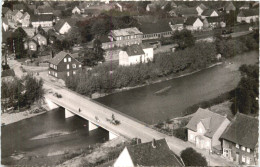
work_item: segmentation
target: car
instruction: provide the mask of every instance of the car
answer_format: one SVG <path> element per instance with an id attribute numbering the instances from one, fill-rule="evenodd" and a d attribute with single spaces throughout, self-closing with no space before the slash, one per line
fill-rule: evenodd
<path id="1" fill-rule="evenodd" d="M 54 96 L 58 98 L 62 98 L 62 95 L 57 93 L 57 92 L 53 94 Z"/>

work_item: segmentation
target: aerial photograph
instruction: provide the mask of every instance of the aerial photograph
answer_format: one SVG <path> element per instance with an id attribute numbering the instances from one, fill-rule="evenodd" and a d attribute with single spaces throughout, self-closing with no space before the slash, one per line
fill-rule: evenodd
<path id="1" fill-rule="evenodd" d="M 12 1 L 2 0 L 2 14 L 1 97 L 1 166 L 38 167 L 136 167 L 225 166 L 258 166 L 259 108 L 259 1 L 252 1 L 121 1 L 108 0 L 80 1 L 75 0 L 63 1 L 54 1 L 50 0 L 32 1 L 26 0 Z"/>

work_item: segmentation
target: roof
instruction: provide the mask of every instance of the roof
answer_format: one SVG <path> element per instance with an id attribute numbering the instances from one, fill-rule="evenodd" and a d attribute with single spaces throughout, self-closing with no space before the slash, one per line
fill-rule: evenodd
<path id="1" fill-rule="evenodd" d="M 225 139 L 232 142 L 249 148 L 254 149 L 258 141 L 258 126 L 259 124 L 258 119 L 255 118 L 250 116 L 244 115 L 246 114 L 237 113 L 234 119 L 222 135 L 221 138 Z"/>
<path id="2" fill-rule="evenodd" d="M 102 43 L 111 42 L 111 39 L 107 37 L 109 36 L 105 35 L 100 35 L 99 39 Z"/>
<path id="3" fill-rule="evenodd" d="M 218 129 L 225 119 L 227 119 L 227 118 L 219 114 L 212 112 L 207 109 L 205 109 L 199 108 L 197 111 L 193 116 L 189 122 L 185 127 L 193 131 L 197 131 L 197 125 L 199 122 L 203 122 L 202 123 L 206 129 L 206 133 L 204 135 L 208 137 L 212 138 L 216 131 Z"/>
<path id="4" fill-rule="evenodd" d="M 22 21 L 25 17 L 30 16 L 27 12 L 26 13 L 25 12 L 21 18 Z"/>
<path id="5" fill-rule="evenodd" d="M 171 19 L 171 23 L 172 25 L 179 24 L 184 24 L 185 18 L 183 17 L 173 17 L 175 18 Z"/>
<path id="6" fill-rule="evenodd" d="M 128 28 L 116 30 L 112 30 L 111 33 L 116 36 L 128 36 L 132 35 L 143 34 L 143 33 L 139 31 L 136 27 L 131 27 L 133 28 Z"/>
<path id="7" fill-rule="evenodd" d="M 178 157 L 170 150 L 168 145 L 165 139 L 160 139 L 162 140 L 156 140 L 155 143 L 155 149 L 152 145 L 152 142 L 145 143 L 129 146 L 126 147 L 132 160 L 134 165 L 137 166 L 183 166 L 185 165 L 181 163 L 181 159 Z"/>
<path id="8" fill-rule="evenodd" d="M 13 4 L 13 10 L 21 10 L 25 8 L 23 4 L 19 3 L 17 4 Z"/>
<path id="9" fill-rule="evenodd" d="M 64 57 L 68 55 L 72 57 L 73 58 L 77 57 L 76 56 L 76 54 L 73 54 L 73 55 L 69 53 L 62 51 L 60 52 L 53 57 L 49 62 L 52 64 L 57 65 L 61 62 L 59 61 L 62 61 Z"/>
<path id="10" fill-rule="evenodd" d="M 258 9 L 244 9 L 246 10 L 241 10 L 239 14 L 238 13 L 238 17 L 246 17 L 259 15 L 259 13 Z"/>
<path id="11" fill-rule="evenodd" d="M 228 11 L 231 10 L 235 10 L 236 9 L 234 5 L 231 1 L 227 2 L 226 3 L 224 6 L 224 9 Z"/>
<path id="12" fill-rule="evenodd" d="M 57 32 L 58 31 L 62 28 L 65 23 L 67 23 L 71 26 L 66 20 L 60 20 L 55 24 L 54 28 Z"/>
<path id="13" fill-rule="evenodd" d="M 2 13 L 5 14 L 6 14 L 8 10 L 11 10 L 7 7 L 2 7 Z"/>
<path id="14" fill-rule="evenodd" d="M 17 15 L 18 13 L 22 13 L 18 10 L 14 10 L 12 13 L 13 16 Z"/>
<path id="15" fill-rule="evenodd" d="M 8 24 L 8 20 L 5 16 L 3 19 L 2 17 L 2 22 L 6 24 L 7 26 Z"/>
<path id="16" fill-rule="evenodd" d="M 220 17 L 207 17 L 206 19 L 208 23 L 214 23 L 222 21 L 222 18 Z"/>
<path id="17" fill-rule="evenodd" d="M 37 33 L 33 38 L 36 42 L 37 40 L 37 39 L 41 38 L 45 38 L 45 39 L 47 38 L 39 33 Z"/>
<path id="18" fill-rule="evenodd" d="M 203 11 L 201 15 L 204 16 L 210 16 L 214 11 L 218 14 L 217 10 L 211 9 L 207 9 Z"/>
<path id="19" fill-rule="evenodd" d="M 37 8 L 38 13 L 41 13 L 39 14 L 44 13 L 53 13 L 53 9 L 54 10 L 52 7 L 48 6 L 44 6 L 42 7 L 43 6 Z"/>
<path id="20" fill-rule="evenodd" d="M 2 42 L 7 42 L 7 39 L 12 37 L 13 33 L 10 31 L 2 31 Z"/>
<path id="21" fill-rule="evenodd" d="M 202 3 L 199 5 L 197 6 L 200 7 L 203 11 L 207 9 L 209 9 Z"/>
<path id="22" fill-rule="evenodd" d="M 173 11 L 178 15 L 198 15 L 198 13 L 196 9 L 197 8 L 192 7 L 190 8 L 179 8 L 178 6 L 178 8 L 171 10 Z"/>
<path id="23" fill-rule="evenodd" d="M 125 48 L 124 50 L 127 52 L 128 56 L 132 56 L 145 54 L 141 46 L 136 44 L 134 45 L 132 45 Z"/>
<path id="24" fill-rule="evenodd" d="M 1 77 L 15 76 L 15 74 L 13 70 L 14 69 L 10 69 L 6 70 L 3 70 L 2 73 Z"/>
<path id="25" fill-rule="evenodd" d="M 245 2 L 240 8 L 247 7 L 245 8 L 249 8 L 250 4 L 249 6 L 249 2 Z"/>
<path id="26" fill-rule="evenodd" d="M 42 15 L 32 15 L 31 18 L 31 22 L 46 21 L 53 21 L 53 15 L 51 14 L 46 14 Z"/>
<path id="27" fill-rule="evenodd" d="M 155 22 L 149 23 L 140 23 L 140 29 L 143 34 L 149 34 L 158 33 L 172 31 L 172 30 L 169 24 L 171 21 L 171 19 L 162 19 Z"/>
<path id="28" fill-rule="evenodd" d="M 186 21 L 185 22 L 186 25 L 193 25 L 197 19 L 201 20 L 197 17 L 188 17 Z"/>

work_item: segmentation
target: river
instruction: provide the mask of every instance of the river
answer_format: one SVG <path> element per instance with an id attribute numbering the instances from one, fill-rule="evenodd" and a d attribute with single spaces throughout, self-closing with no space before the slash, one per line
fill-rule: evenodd
<path id="1" fill-rule="evenodd" d="M 1 134 L 2 132 L 1 141 L 2 161 L 9 156 L 15 152 L 24 152 L 41 156 L 46 156 L 51 153 L 60 152 L 67 150 L 72 150 L 78 148 L 83 148 L 87 147 L 96 143 L 100 143 L 108 140 L 108 132 L 100 128 L 92 131 L 88 133 L 88 121 L 76 116 L 66 119 L 64 109 L 60 108 L 45 113 L 41 115 L 27 119 L 8 125 L 1 127 Z M 35 139 L 32 138 L 38 137 L 45 134 L 56 134 L 58 133 L 62 133 L 66 135 L 49 138 Z"/>
<path id="2" fill-rule="evenodd" d="M 208 100 L 233 89 L 236 87 L 240 79 L 240 73 L 238 69 L 241 64 L 253 64 L 258 62 L 258 52 L 249 52 L 229 59 L 221 65 L 216 66 L 187 76 L 174 79 L 138 88 L 118 93 L 113 94 L 96 99 L 96 101 L 120 111 L 126 114 L 149 124 L 154 124 L 158 122 L 166 120 L 168 118 L 174 118 L 182 115 L 182 111 L 189 107 L 202 101 Z M 170 87 L 165 93 L 159 94 L 154 93 Z"/>

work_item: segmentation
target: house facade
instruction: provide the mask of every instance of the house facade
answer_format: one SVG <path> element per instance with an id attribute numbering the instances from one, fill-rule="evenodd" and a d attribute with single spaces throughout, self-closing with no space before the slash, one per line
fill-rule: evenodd
<path id="1" fill-rule="evenodd" d="M 45 15 L 35 15 L 31 17 L 31 23 L 34 28 L 38 28 L 39 26 L 44 27 L 53 27 L 53 21 L 54 23 L 53 15 L 49 15 L 45 14 L 47 15 L 43 14 Z"/>
<path id="2" fill-rule="evenodd" d="M 22 27 L 28 27 L 30 24 L 30 16 L 27 12 L 23 14 L 23 15 L 19 20 L 19 21 L 22 25 Z"/>
<path id="3" fill-rule="evenodd" d="M 258 9 L 251 9 L 247 10 L 241 10 L 237 16 L 237 22 L 244 22 L 248 23 L 255 22 L 259 21 L 259 13 Z"/>
<path id="4" fill-rule="evenodd" d="M 104 49 L 107 49 L 117 47 L 121 47 L 128 46 L 136 44 L 141 44 L 142 42 L 143 33 L 139 31 L 136 27 L 131 27 L 133 28 L 128 28 L 116 30 L 112 30 L 110 34 L 109 32 L 108 39 L 111 41 L 107 42 L 103 42 L 102 44 L 102 48 Z"/>
<path id="5" fill-rule="evenodd" d="M 7 18 L 2 18 L 2 26 L 4 27 L 2 27 L 4 31 L 7 31 L 9 28 L 9 23 Z"/>
<path id="6" fill-rule="evenodd" d="M 46 46 L 47 44 L 47 38 L 42 35 L 38 33 L 38 34 L 35 35 L 32 39 L 36 41 L 38 44 L 38 45 L 42 46 Z"/>
<path id="7" fill-rule="evenodd" d="M 249 116 L 239 113 L 237 113 L 234 119 L 222 135 L 221 138 L 222 139 L 223 155 L 226 159 L 233 161 L 240 165 L 258 165 L 258 128 L 259 122 L 258 124 L 258 119 L 253 117 Z"/>
<path id="8" fill-rule="evenodd" d="M 62 51 L 57 54 L 49 61 L 49 75 L 50 75 L 57 78 L 64 79 L 67 77 L 74 75 L 78 72 L 78 70 L 82 69 L 82 63 L 81 63 L 77 60 L 69 53 Z"/>
<path id="9" fill-rule="evenodd" d="M 23 15 L 19 10 L 14 10 L 12 13 L 12 21 L 14 22 L 18 22 Z"/>
<path id="10" fill-rule="evenodd" d="M 204 27 L 209 28 L 224 27 L 226 27 L 226 24 L 221 17 L 207 17 L 209 18 L 205 18 L 203 21 L 203 23 Z"/>
<path id="11" fill-rule="evenodd" d="M 137 64 L 142 63 L 146 63 L 153 60 L 153 55 L 154 57 L 153 51 L 153 47 L 149 45 L 145 45 L 144 44 L 140 45 L 133 45 L 129 46 L 123 50 L 119 52 L 119 65 L 126 66 L 128 66 Z"/>
<path id="12" fill-rule="evenodd" d="M 195 144 L 196 146 L 197 147 L 201 149 L 205 149 L 216 152 L 221 152 L 221 143 L 219 139 L 222 134 L 225 130 L 228 125 L 229 125 L 230 121 L 225 117 L 210 111 L 206 109 L 199 108 L 197 111 L 186 126 L 188 130 L 188 141 Z"/>
<path id="13" fill-rule="evenodd" d="M 152 142 L 144 143 L 137 143 L 136 145 L 126 146 L 117 159 L 113 165 L 113 167 L 125 167 L 146 166 L 184 166 L 184 164 L 181 158 L 174 154 L 170 149 L 165 139 L 162 139 L 158 140 L 153 140 Z"/>
<path id="14" fill-rule="evenodd" d="M 199 19 L 201 18 L 193 17 L 189 17 L 184 24 L 184 27 L 189 30 L 191 31 L 200 30 L 203 28 L 203 22 Z"/>
<path id="15" fill-rule="evenodd" d="M 37 51 L 37 42 L 34 40 L 28 40 L 30 41 L 25 41 L 24 44 L 24 49 L 28 50 L 26 49 L 28 49 L 32 51 Z"/>
<path id="16" fill-rule="evenodd" d="M 59 22 L 55 24 L 54 28 L 58 33 L 63 35 L 64 34 L 68 33 L 71 28 L 71 26 L 68 22 L 64 20 L 60 20 Z"/>

